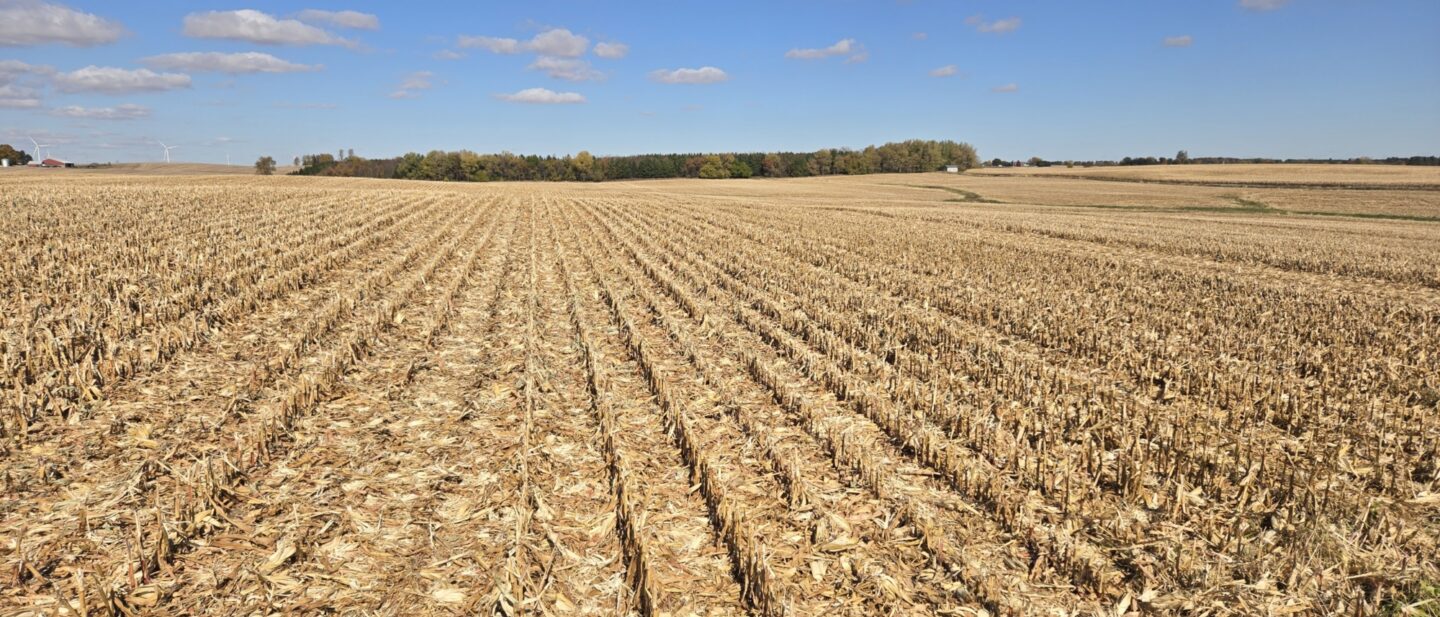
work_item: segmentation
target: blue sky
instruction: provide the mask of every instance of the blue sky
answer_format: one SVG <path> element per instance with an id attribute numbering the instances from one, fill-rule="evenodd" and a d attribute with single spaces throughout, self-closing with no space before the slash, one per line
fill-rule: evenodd
<path id="1" fill-rule="evenodd" d="M 784 150 L 851 147 L 909 138 L 957 139 L 974 143 L 983 157 L 1079 159 L 1171 154 L 1300 157 L 1436 154 L 1440 143 L 1440 3 L 1434 0 L 974 1 L 819 0 L 624 2 L 575 1 L 495 2 L 132 2 L 0 0 L 0 140 L 30 149 L 28 135 L 51 144 L 54 155 L 74 161 L 154 161 L 164 156 L 156 140 L 176 145 L 175 160 L 248 163 L 264 153 L 286 162 L 295 154 L 351 148 L 368 157 L 439 148 L 548 154 Z"/>

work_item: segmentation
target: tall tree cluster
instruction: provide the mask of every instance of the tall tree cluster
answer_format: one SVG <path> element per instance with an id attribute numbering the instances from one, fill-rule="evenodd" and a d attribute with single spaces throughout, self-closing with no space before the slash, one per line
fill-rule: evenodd
<path id="1" fill-rule="evenodd" d="M 11 165 L 24 165 L 29 163 L 33 158 L 24 151 L 15 148 L 8 144 L 0 144 L 0 159 L 8 159 Z"/>

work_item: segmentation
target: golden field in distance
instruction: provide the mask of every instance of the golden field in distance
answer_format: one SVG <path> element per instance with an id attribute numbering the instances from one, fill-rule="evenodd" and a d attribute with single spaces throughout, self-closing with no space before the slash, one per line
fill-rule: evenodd
<path id="1" fill-rule="evenodd" d="M 1067 167 L 1060 165 L 1041 168 L 987 168 L 967 172 L 976 175 L 1069 176 L 1101 180 L 1123 180 L 1157 182 L 1174 182 L 1294 185 L 1314 185 L 1338 187 L 1399 185 L 1432 188 L 1440 187 L 1440 167 L 1426 166 L 1330 164 L 1196 164 L 1192 165 L 1163 165 L 1084 167 Z"/>
<path id="2" fill-rule="evenodd" d="M 225 614 L 283 613 L 613 615 L 1126 615 L 1434 614 L 1440 586 L 1440 180 L 1432 167 L 1195 165 L 1159 168 L 1031 169 L 771 180 L 452 184 L 350 179 L 15 170 L 0 180 L 0 615 Z"/>

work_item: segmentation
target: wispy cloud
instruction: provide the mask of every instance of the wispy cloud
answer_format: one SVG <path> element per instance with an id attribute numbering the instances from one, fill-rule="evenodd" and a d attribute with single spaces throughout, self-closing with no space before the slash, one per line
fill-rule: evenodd
<path id="1" fill-rule="evenodd" d="M 668 84 L 707 84 L 723 82 L 728 80 L 729 76 L 724 70 L 711 66 L 706 66 L 698 68 L 682 68 L 670 70 L 661 69 L 650 72 L 649 76 L 652 81 Z"/>
<path id="2" fill-rule="evenodd" d="M 868 53 L 852 38 L 845 38 L 825 48 L 794 48 L 785 53 L 785 57 L 790 59 L 811 60 L 819 60 L 837 56 L 849 55 L 849 61 L 860 62 L 868 58 Z"/>
<path id="3" fill-rule="evenodd" d="M 959 71 L 956 65 L 951 64 L 934 69 L 929 72 L 930 77 L 943 78 L 959 75 Z"/>
<path id="4" fill-rule="evenodd" d="M 459 52 L 452 50 L 446 49 L 435 52 L 432 56 L 432 58 L 439 60 L 453 61 L 462 59 L 466 57 L 464 53 Z"/>
<path id="5" fill-rule="evenodd" d="M 46 65 L 34 65 L 16 60 L 0 60 L 0 84 L 6 83 L 22 75 L 46 75 L 54 73 L 54 68 Z"/>
<path id="6" fill-rule="evenodd" d="M 130 120 L 148 117 L 151 115 L 151 109 L 142 105 L 130 104 L 123 104 L 113 107 L 88 108 L 80 106 L 66 106 L 51 110 L 51 115 L 62 117 L 89 119 L 120 120 Z"/>
<path id="7" fill-rule="evenodd" d="M 376 15 L 349 10 L 333 11 L 310 9 L 306 9 L 297 14 L 297 18 L 302 21 L 312 23 L 320 23 L 342 28 L 366 30 L 380 30 L 380 21 Z"/>
<path id="8" fill-rule="evenodd" d="M 512 38 L 504 38 L 484 36 L 460 36 L 457 41 L 457 46 L 461 48 L 480 49 L 498 54 L 517 54 L 524 51 L 519 40 Z"/>
<path id="9" fill-rule="evenodd" d="M 919 41 L 923 41 L 928 39 L 928 34 L 925 32 L 916 32 L 911 35 L 911 39 Z"/>
<path id="10" fill-rule="evenodd" d="M 396 89 L 389 96 L 389 98 L 396 99 L 411 99 L 419 97 L 419 91 L 427 90 L 433 88 L 433 80 L 434 74 L 429 71 L 420 71 L 409 74 Z"/>
<path id="11" fill-rule="evenodd" d="M 280 19 L 259 11 L 246 9 L 230 11 L 215 11 L 188 14 L 183 21 L 183 32 L 186 36 L 194 38 L 234 40 L 267 45 L 337 45 L 354 47 L 353 42 L 297 20 L 291 19 Z"/>
<path id="12" fill-rule="evenodd" d="M 1165 37 L 1163 40 L 1163 45 L 1167 47 L 1190 47 L 1193 43 L 1193 37 L 1190 35 L 1182 35 L 1176 36 Z"/>
<path id="13" fill-rule="evenodd" d="M 589 81 L 602 79 L 604 74 L 594 69 L 589 62 L 581 59 L 561 58 L 546 56 L 540 56 L 526 68 L 533 70 L 542 71 L 551 77 L 571 81 Z"/>
<path id="14" fill-rule="evenodd" d="M 510 94 L 499 94 L 493 95 L 499 100 L 516 103 L 527 104 L 578 104 L 585 103 L 586 99 L 583 95 L 573 92 L 557 92 L 544 88 L 529 88 Z"/>
<path id="15" fill-rule="evenodd" d="M 982 15 L 974 15 L 965 19 L 965 23 L 975 28 L 977 32 L 986 33 L 1004 34 L 1015 31 L 1021 26 L 1022 20 L 1018 17 L 1012 17 L 991 21 L 986 21 Z"/>
<path id="16" fill-rule="evenodd" d="M 527 50 L 546 56 L 572 58 L 584 55 L 589 47 L 589 39 L 583 36 L 577 35 L 564 28 L 557 28 L 542 32 L 531 39 L 526 46 Z"/>
<path id="17" fill-rule="evenodd" d="M 1019 91 L 1019 85 L 1013 83 L 1002 85 L 991 88 L 991 91 L 995 93 L 1014 93 Z"/>
<path id="18" fill-rule="evenodd" d="M 463 48 L 480 49 L 498 54 L 514 54 L 529 52 L 540 55 L 561 58 L 576 58 L 584 55 L 589 47 L 589 39 L 563 28 L 553 28 L 540 33 L 529 40 L 523 42 L 518 39 L 486 36 L 460 36 L 457 40 L 457 46 Z"/>
<path id="19" fill-rule="evenodd" d="M 88 92 L 104 94 L 119 94 L 137 92 L 152 92 L 188 88 L 192 85 L 189 75 L 173 73 L 157 73 L 147 69 L 137 69 L 133 70 L 111 67 L 100 67 L 91 65 L 75 71 L 56 74 L 53 80 L 56 87 L 61 91 L 67 93 Z"/>
<path id="20" fill-rule="evenodd" d="M 625 57 L 629 51 L 629 45 L 622 43 L 613 43 L 604 42 L 594 45 L 594 52 L 596 56 L 607 59 L 619 59 Z"/>
<path id="21" fill-rule="evenodd" d="M 28 46 L 48 44 L 60 44 L 76 47 L 86 47 L 116 42 L 126 33 L 125 29 L 117 22 L 61 5 L 38 1 L 7 0 L 0 2 L 0 46 Z"/>
<path id="22" fill-rule="evenodd" d="M 262 73 L 283 73 L 316 71 L 324 68 L 319 65 L 307 65 L 290 62 L 265 53 L 255 52 L 231 53 L 207 52 L 185 52 L 152 56 L 142 59 L 141 63 L 154 68 L 198 72 L 221 72 L 231 74 Z"/>
<path id="23" fill-rule="evenodd" d="M 1270 11 L 1278 9 L 1288 4 L 1289 0 L 1239 0 L 1239 4 L 1242 8 L 1253 11 Z"/>
<path id="24" fill-rule="evenodd" d="M 0 84 L 0 108 L 11 109 L 33 109 L 41 106 L 40 91 L 31 88 L 8 84 Z"/>

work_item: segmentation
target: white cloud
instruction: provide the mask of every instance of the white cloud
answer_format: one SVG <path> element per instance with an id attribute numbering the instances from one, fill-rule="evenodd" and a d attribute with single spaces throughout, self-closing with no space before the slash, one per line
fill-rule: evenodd
<path id="1" fill-rule="evenodd" d="M 546 72 L 550 77 L 570 81 L 588 81 L 601 79 L 605 76 L 600 72 L 592 68 L 589 62 L 581 59 L 557 58 L 546 56 L 540 56 L 531 64 L 527 68 Z"/>
<path id="2" fill-rule="evenodd" d="M 517 39 L 482 36 L 460 36 L 457 41 L 457 46 L 461 48 L 470 48 L 481 49 L 498 54 L 516 54 L 522 51 L 521 43 Z"/>
<path id="3" fill-rule="evenodd" d="M 729 79 L 728 73 L 718 68 L 709 66 L 698 68 L 683 68 L 671 70 L 660 69 L 650 72 L 649 76 L 651 80 L 661 83 L 672 84 L 706 84 L 722 82 Z"/>
<path id="4" fill-rule="evenodd" d="M 5 83 L 21 75 L 31 74 L 42 75 L 50 74 L 55 71 L 51 66 L 33 65 L 17 60 L 0 60 L 0 83 Z"/>
<path id="5" fill-rule="evenodd" d="M 33 65 L 15 60 L 0 60 L 0 108 L 11 109 L 31 109 L 41 107 L 41 90 L 19 82 L 39 82 L 34 76 L 53 74 L 53 67 L 38 65 Z"/>
<path id="6" fill-rule="evenodd" d="M 544 88 L 528 88 L 512 94 L 498 94 L 494 96 L 498 99 L 509 102 L 528 104 L 578 104 L 587 102 L 585 97 L 579 93 L 569 92 L 557 92 Z"/>
<path id="7" fill-rule="evenodd" d="M 1179 36 L 1164 37 L 1163 41 L 1163 45 L 1167 47 L 1190 47 L 1193 43 L 1193 37 L 1189 35 L 1183 35 Z"/>
<path id="8" fill-rule="evenodd" d="M 57 43 L 75 47 L 85 47 L 115 42 L 125 34 L 125 29 L 117 22 L 60 5 L 33 0 L 0 0 L 0 46 L 25 46 Z"/>
<path id="9" fill-rule="evenodd" d="M 151 112 L 150 108 L 144 106 L 132 104 L 123 104 L 115 107 L 89 108 L 78 106 L 68 106 L 51 110 L 51 115 L 65 117 L 91 119 L 124 120 L 143 118 L 150 116 Z"/>
<path id="10" fill-rule="evenodd" d="M 526 49 L 543 56 L 562 57 L 578 57 L 584 55 L 589 45 L 589 41 L 586 37 L 573 34 L 568 29 L 558 28 L 545 31 L 537 35 L 526 44 Z"/>
<path id="11" fill-rule="evenodd" d="M 607 43 L 604 42 L 594 45 L 594 52 L 596 56 L 607 59 L 619 59 L 625 57 L 629 51 L 629 45 L 621 43 Z"/>
<path id="12" fill-rule="evenodd" d="M 188 75 L 172 73 L 157 73 L 147 69 L 132 70 L 112 67 L 100 67 L 91 65 L 75 71 L 56 74 L 53 81 L 59 90 L 66 93 L 91 92 L 106 94 L 116 94 L 149 91 L 163 91 L 190 87 L 191 79 Z"/>
<path id="13" fill-rule="evenodd" d="M 0 97 L 7 98 L 25 98 L 38 96 L 38 91 L 32 88 L 17 85 L 7 84 L 0 84 Z"/>
<path id="14" fill-rule="evenodd" d="M 31 88 L 5 84 L 0 84 L 0 108 L 11 109 L 31 109 L 40 107 L 41 103 L 38 91 Z"/>
<path id="15" fill-rule="evenodd" d="M 452 50 L 446 49 L 435 52 L 432 56 L 434 59 L 451 61 L 454 60 L 459 60 L 465 58 L 465 54 Z"/>
<path id="16" fill-rule="evenodd" d="M 315 71 L 323 68 L 322 66 L 298 64 L 286 61 L 269 54 L 257 52 L 231 53 L 207 52 L 185 52 L 153 56 L 142 59 L 140 63 L 158 69 L 181 70 L 195 72 L 220 72 L 232 74 L 257 73 L 281 73 Z"/>
<path id="17" fill-rule="evenodd" d="M 353 42 L 333 35 L 325 30 L 291 19 L 280 20 L 268 14 L 253 10 L 246 9 L 231 11 L 216 11 L 189 14 L 184 18 L 183 33 L 188 37 L 236 40 L 269 45 L 312 45 L 316 44 L 354 46 Z"/>
<path id="18" fill-rule="evenodd" d="M 911 35 L 912 40 L 923 41 L 928 39 L 928 34 L 925 32 L 916 32 Z"/>
<path id="19" fill-rule="evenodd" d="M 1003 85 L 994 87 L 990 91 L 997 93 L 1011 93 L 1018 92 L 1019 86 L 1013 83 Z"/>
<path id="20" fill-rule="evenodd" d="M 1015 31 L 1020 27 L 1022 22 L 1019 17 L 1011 17 L 990 22 L 986 22 L 981 15 L 973 15 L 965 20 L 965 23 L 974 27 L 978 32 L 987 33 L 1003 34 Z"/>
<path id="21" fill-rule="evenodd" d="M 930 77 L 942 78 L 955 76 L 959 73 L 958 68 L 956 65 L 951 64 L 934 69 L 929 72 Z"/>
<path id="22" fill-rule="evenodd" d="M 367 30 L 380 30 L 380 22 L 376 15 L 349 10 L 331 11 L 312 9 L 307 9 L 300 12 L 297 16 L 299 20 L 311 23 L 320 23 L 343 28 Z"/>
<path id="23" fill-rule="evenodd" d="M 0 109 L 34 109 L 40 107 L 41 103 L 39 98 L 10 98 L 0 97 Z"/>
<path id="24" fill-rule="evenodd" d="M 1269 11 L 1278 9 L 1288 4 L 1289 0 L 1239 0 L 1239 5 L 1243 8 L 1254 11 Z"/>
<path id="25" fill-rule="evenodd" d="M 429 71 L 418 71 L 407 76 L 389 97 L 396 99 L 411 99 L 420 97 L 417 91 L 426 90 L 433 88 L 433 73 Z"/>
<path id="26" fill-rule="evenodd" d="M 827 58 L 834 56 L 863 53 L 854 39 L 847 38 L 839 41 L 827 48 L 792 49 L 785 54 L 785 58 L 810 60 Z"/>
<path id="27" fill-rule="evenodd" d="M 865 50 L 861 50 L 861 51 L 848 57 L 844 63 L 847 64 L 863 63 L 869 59 L 869 52 Z"/>
<path id="28" fill-rule="evenodd" d="M 510 55 L 525 52 L 553 58 L 577 58 L 583 56 L 589 48 L 589 39 L 563 28 L 554 28 L 540 33 L 527 41 L 521 41 L 516 39 L 486 36 L 460 36 L 457 40 L 457 48 L 483 49 L 492 53 Z M 598 55 L 607 58 L 621 58 L 628 50 L 628 46 L 621 44 L 600 44 L 596 50 Z"/>

